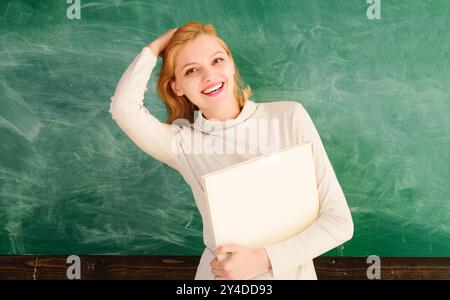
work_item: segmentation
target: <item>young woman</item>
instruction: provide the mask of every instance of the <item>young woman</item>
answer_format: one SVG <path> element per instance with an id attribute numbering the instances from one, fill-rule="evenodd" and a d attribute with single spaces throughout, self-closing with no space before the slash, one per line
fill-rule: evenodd
<path id="1" fill-rule="evenodd" d="M 170 30 L 143 48 L 122 76 L 112 97 L 109 111 L 118 125 L 138 147 L 150 155 L 178 171 L 191 187 L 197 206 L 202 217 L 205 248 L 194 279 L 317 279 L 312 259 L 353 238 L 353 224 L 350 212 L 344 195 L 317 131 L 308 113 L 300 103 L 288 101 L 279 101 L 268 103 L 257 103 L 249 99 L 251 91 L 241 80 L 229 48 L 217 35 L 214 27 L 196 22 L 190 22 L 178 28 Z M 295 236 L 281 242 L 256 249 L 237 244 L 220 245 L 216 248 L 213 243 L 210 221 L 207 217 L 201 180 L 203 175 L 260 155 L 265 152 L 236 151 L 236 149 L 251 149 L 252 128 L 262 120 L 277 120 L 277 126 L 263 126 L 276 141 L 276 150 L 309 141 L 312 145 L 320 207 L 320 216 L 307 229 Z M 158 93 L 168 110 L 167 124 L 160 122 L 144 107 L 143 101 L 147 83 L 159 55 L 163 62 L 158 78 Z M 227 253 L 227 260 L 217 260 L 218 256 Z M 266 135 L 265 131 L 257 130 L 258 135 Z M 247 130 L 249 134 L 234 134 Z"/>

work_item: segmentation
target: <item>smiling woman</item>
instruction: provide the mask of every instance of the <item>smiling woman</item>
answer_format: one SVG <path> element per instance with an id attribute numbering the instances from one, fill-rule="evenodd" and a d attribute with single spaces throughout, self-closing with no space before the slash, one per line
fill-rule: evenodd
<path id="1" fill-rule="evenodd" d="M 195 22 L 190 22 L 180 27 L 176 32 L 168 32 L 173 35 L 161 53 L 163 61 L 157 85 L 159 94 L 166 105 L 168 113 L 167 123 L 172 123 L 175 119 L 182 118 L 193 122 L 193 111 L 200 109 L 207 119 L 217 119 L 222 121 L 236 117 L 244 105 L 246 100 L 251 96 L 251 89 L 243 83 L 228 47 L 223 40 L 217 36 L 215 28 L 211 25 L 206 25 Z M 152 42 L 148 45 L 154 52 L 159 52 Z M 154 53 L 157 57 L 160 53 Z"/>
<path id="2" fill-rule="evenodd" d="M 224 53 L 225 50 L 216 51 L 222 48 L 219 42 L 212 36 L 202 34 L 186 44 L 176 57 L 175 62 L 175 80 L 171 80 L 170 86 L 176 96 L 181 97 L 185 96 L 202 111 L 207 119 L 218 119 L 223 121 L 234 118 L 239 114 L 241 107 L 233 92 L 234 88 L 234 84 L 235 66 L 231 56 Z"/>
<path id="3" fill-rule="evenodd" d="M 257 103 L 249 99 L 252 91 L 242 81 L 230 51 L 226 45 L 216 34 L 214 27 L 191 21 L 177 29 L 170 30 L 154 41 L 148 44 L 134 60 L 120 79 L 110 105 L 112 117 L 133 142 L 148 154 L 178 171 L 190 186 L 203 223 L 203 239 L 206 246 L 197 269 L 195 279 L 317 279 L 312 259 L 351 239 L 353 233 L 353 223 L 347 203 L 319 135 L 309 115 L 300 103 L 289 101 L 276 101 L 269 103 Z M 263 154 L 306 142 L 311 142 L 320 207 L 319 217 L 305 230 L 286 240 L 259 248 L 236 244 L 216 245 L 212 233 L 212 224 L 208 213 L 201 176 L 239 163 Z M 160 122 L 144 107 L 143 100 L 147 85 L 158 56 L 162 56 L 163 62 L 157 84 L 159 95 L 167 108 L 167 123 Z M 270 137 L 271 145 L 255 152 L 253 140 L 257 137 Z M 226 260 L 217 260 L 226 253 L 230 254 Z M 204 148 L 202 152 L 191 152 L 199 146 Z M 224 151 L 213 151 L 219 148 Z"/>

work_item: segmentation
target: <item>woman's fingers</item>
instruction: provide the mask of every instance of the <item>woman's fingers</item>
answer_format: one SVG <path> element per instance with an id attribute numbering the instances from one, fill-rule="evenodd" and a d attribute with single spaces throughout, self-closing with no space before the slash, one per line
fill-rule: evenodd
<path id="1" fill-rule="evenodd" d="M 221 263 L 215 258 L 210 262 L 210 266 L 212 270 L 215 269 L 223 269 L 223 266 L 218 264 Z"/>
<path id="2" fill-rule="evenodd" d="M 212 274 L 213 274 L 215 279 L 226 279 L 226 275 L 227 275 L 224 270 L 216 269 L 211 269 Z"/>
<path id="3" fill-rule="evenodd" d="M 172 28 L 167 31 L 162 35 L 148 45 L 149 48 L 151 49 L 155 56 L 159 56 L 165 48 L 175 32 L 179 28 Z"/>

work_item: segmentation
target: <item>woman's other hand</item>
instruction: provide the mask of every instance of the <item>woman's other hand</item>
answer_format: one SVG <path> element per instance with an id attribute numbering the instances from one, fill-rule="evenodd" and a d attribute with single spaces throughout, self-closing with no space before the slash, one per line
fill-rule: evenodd
<path id="1" fill-rule="evenodd" d="M 211 270 L 214 275 L 214 279 L 249 279 L 269 271 L 271 267 L 270 261 L 264 248 L 253 249 L 247 246 L 236 244 L 226 244 L 216 248 L 214 252 L 215 258 L 210 262 Z M 226 259 L 222 261 L 218 260 L 217 256 L 222 256 L 228 254 Z"/>
<path id="2" fill-rule="evenodd" d="M 147 47 L 151 49 L 152 53 L 156 56 L 160 55 L 167 45 L 169 41 L 178 28 L 174 28 L 169 30 L 147 45 Z"/>

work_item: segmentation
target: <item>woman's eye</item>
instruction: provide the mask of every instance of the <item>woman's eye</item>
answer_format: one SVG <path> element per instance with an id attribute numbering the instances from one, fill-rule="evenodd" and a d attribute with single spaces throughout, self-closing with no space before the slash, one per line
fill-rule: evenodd
<path id="1" fill-rule="evenodd" d="M 185 74 L 186 75 L 188 75 L 194 72 L 195 68 L 193 68 L 188 70 L 187 70 Z"/>
<path id="2" fill-rule="evenodd" d="M 186 76 L 191 74 L 195 72 L 198 69 L 194 68 L 190 68 L 192 69 L 188 69 L 185 73 Z M 213 60 L 214 64 L 219 63 L 225 60 L 221 57 L 219 57 Z"/>

